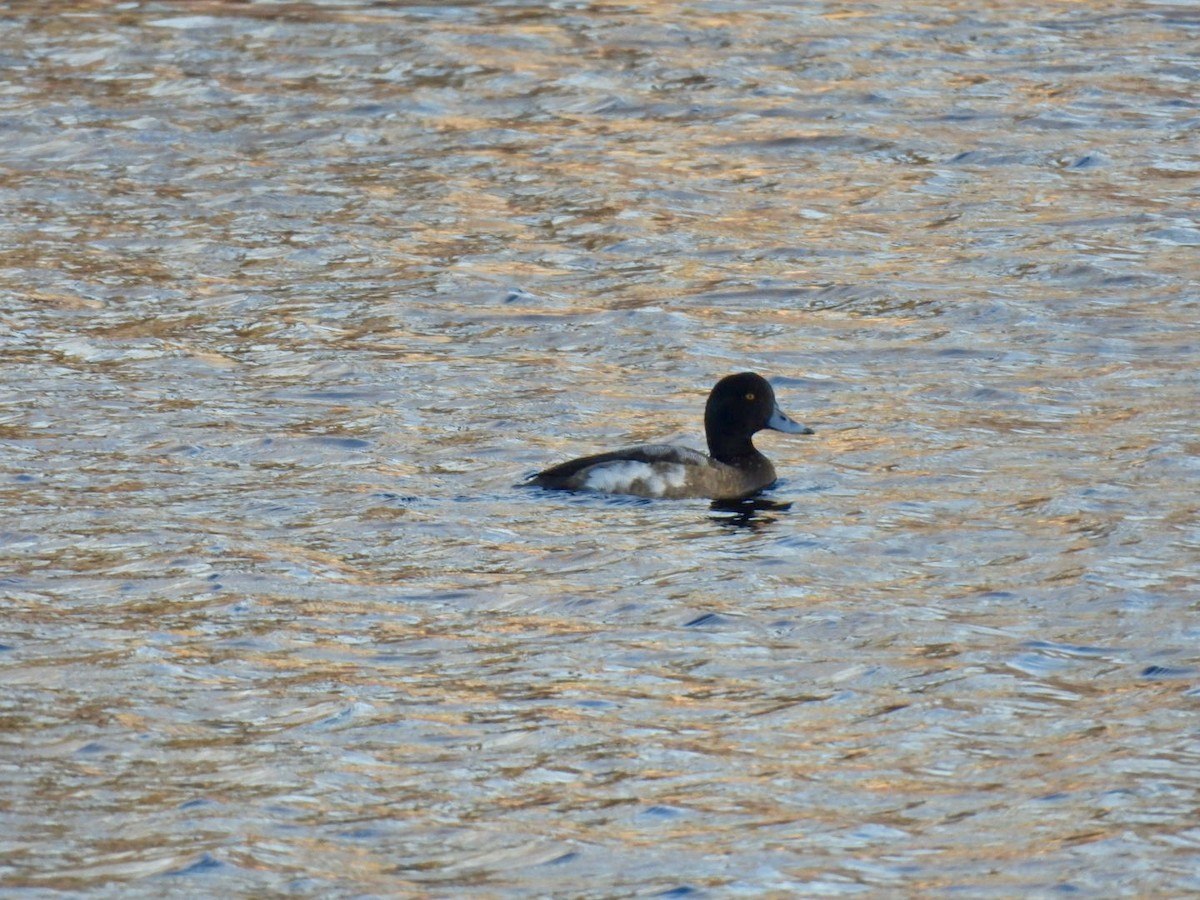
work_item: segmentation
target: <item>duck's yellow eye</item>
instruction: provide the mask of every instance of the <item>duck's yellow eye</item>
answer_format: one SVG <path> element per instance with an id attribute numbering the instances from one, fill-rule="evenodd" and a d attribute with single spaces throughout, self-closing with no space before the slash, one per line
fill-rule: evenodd
<path id="1" fill-rule="evenodd" d="M 751 401 L 755 400 L 755 395 L 752 391 L 745 394 L 745 400 Z"/>

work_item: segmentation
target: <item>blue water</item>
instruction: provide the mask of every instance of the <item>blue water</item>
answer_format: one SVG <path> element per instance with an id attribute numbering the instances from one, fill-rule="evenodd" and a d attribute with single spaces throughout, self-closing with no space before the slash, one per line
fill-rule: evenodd
<path id="1" fill-rule="evenodd" d="M 472 896 L 1179 895 L 1196 891 L 1200 536 L 1197 485 L 1197 41 L 1200 18 L 1188 5 L 744 4 L 72 4 L 10 10 L 0 34 L 9 87 L 0 94 L 0 502 L 1 716 L 0 887 L 109 896 Z M 731 506 L 551 494 L 516 486 L 546 464 L 632 442 L 676 439 L 700 448 L 703 398 L 720 375 L 759 370 L 813 437 L 761 436 L 781 482 L 757 503 Z"/>

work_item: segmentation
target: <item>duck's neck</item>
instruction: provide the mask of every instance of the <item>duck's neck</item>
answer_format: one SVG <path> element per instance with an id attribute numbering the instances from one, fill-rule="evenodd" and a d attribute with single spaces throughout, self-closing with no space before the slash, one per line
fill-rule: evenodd
<path id="1" fill-rule="evenodd" d="M 747 463 L 753 464 L 765 459 L 754 446 L 749 436 L 723 436 L 710 434 L 706 436 L 710 455 L 715 459 L 726 464 L 746 466 Z"/>

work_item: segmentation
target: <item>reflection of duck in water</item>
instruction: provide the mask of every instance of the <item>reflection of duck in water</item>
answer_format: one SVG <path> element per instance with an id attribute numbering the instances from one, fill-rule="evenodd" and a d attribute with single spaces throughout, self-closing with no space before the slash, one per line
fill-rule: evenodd
<path id="1" fill-rule="evenodd" d="M 771 513 L 780 513 L 791 510 L 792 502 L 779 502 L 762 497 L 750 497 L 733 500 L 716 500 L 712 502 L 710 520 L 726 528 L 756 531 L 766 528 L 776 521 L 776 517 Z"/>
<path id="2" fill-rule="evenodd" d="M 660 498 L 704 498 L 728 500 L 750 496 L 772 485 L 777 477 L 772 463 L 753 446 L 751 437 L 764 428 L 795 434 L 812 434 L 812 430 L 792 420 L 780 410 L 769 382 L 755 373 L 743 373 L 724 377 L 712 389 L 705 408 L 705 430 L 710 456 L 682 446 L 661 444 L 640 445 L 568 461 L 541 472 L 529 479 L 531 484 L 551 489 L 582 490 Z"/>

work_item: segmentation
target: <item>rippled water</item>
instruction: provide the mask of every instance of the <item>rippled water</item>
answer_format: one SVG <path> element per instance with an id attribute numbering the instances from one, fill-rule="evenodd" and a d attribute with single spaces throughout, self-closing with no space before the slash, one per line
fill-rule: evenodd
<path id="1" fill-rule="evenodd" d="M 1200 268 L 1200 14 L 1192 3 L 525 3 L 214 3 L 9 3 L 0 22 L 0 384 L 1 584 L 0 887 L 119 896 L 941 895 L 1168 895 L 1200 890 L 1200 591 L 1196 417 Z M 783 407 L 818 433 L 760 438 L 783 477 L 762 502 L 735 508 L 551 494 L 516 486 L 527 473 L 567 457 L 633 441 L 681 438 L 698 447 L 704 394 L 718 376 L 750 368 L 771 376 Z"/>

